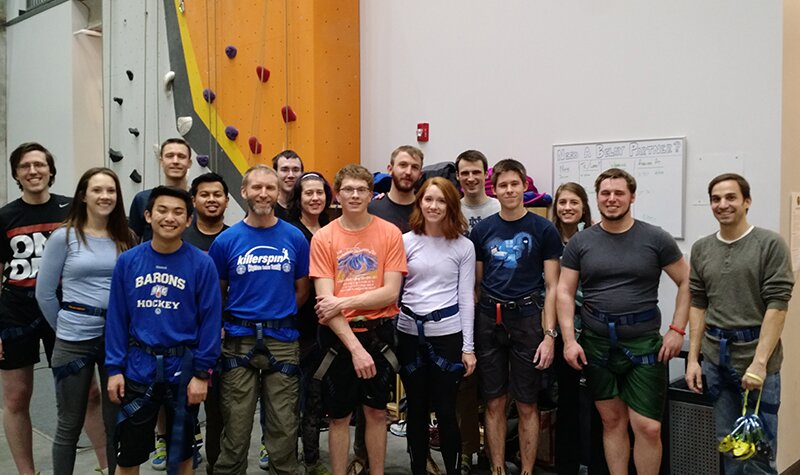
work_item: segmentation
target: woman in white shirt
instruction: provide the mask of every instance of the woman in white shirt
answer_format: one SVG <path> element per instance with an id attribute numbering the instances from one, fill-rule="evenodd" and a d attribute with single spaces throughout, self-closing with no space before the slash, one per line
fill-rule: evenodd
<path id="1" fill-rule="evenodd" d="M 461 212 L 459 193 L 450 181 L 440 177 L 434 177 L 425 182 L 417 194 L 416 203 L 409 222 L 411 231 L 403 235 L 408 262 L 408 271 L 401 297 L 401 312 L 397 322 L 398 356 L 401 366 L 400 372 L 407 397 L 407 438 L 413 474 L 425 475 L 428 448 L 429 402 L 437 416 L 443 458 L 447 475 L 460 474 L 460 435 L 456 418 L 456 396 L 460 379 L 474 371 L 476 361 L 473 345 L 475 254 L 473 244 L 463 234 L 468 226 Z"/>

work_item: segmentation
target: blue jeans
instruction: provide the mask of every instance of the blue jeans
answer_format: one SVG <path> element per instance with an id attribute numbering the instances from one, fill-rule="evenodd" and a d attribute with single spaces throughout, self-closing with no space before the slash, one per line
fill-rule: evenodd
<path id="1" fill-rule="evenodd" d="M 761 403 L 758 415 L 766 433 L 772 452 L 769 458 L 757 454 L 748 460 L 739 461 L 726 454 L 722 457 L 725 474 L 755 475 L 760 474 L 777 474 L 776 456 L 777 452 L 778 409 L 780 405 L 780 373 L 768 374 L 762 389 Z M 719 366 L 704 360 L 701 367 L 706 380 L 705 387 L 706 393 L 714 403 L 714 412 L 717 438 L 719 442 L 733 430 L 735 421 L 741 416 L 744 392 L 741 386 L 741 376 L 734 369 L 724 366 Z M 752 414 L 758 397 L 758 391 L 751 391 L 748 398 L 748 414 Z"/>

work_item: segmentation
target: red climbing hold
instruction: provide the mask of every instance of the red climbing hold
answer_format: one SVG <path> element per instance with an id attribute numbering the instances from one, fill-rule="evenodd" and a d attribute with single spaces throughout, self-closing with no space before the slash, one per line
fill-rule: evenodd
<path id="1" fill-rule="evenodd" d="M 290 106 L 285 106 L 281 108 L 281 114 L 283 118 L 284 122 L 292 122 L 297 120 L 297 116 L 296 115 Z"/>
<path id="2" fill-rule="evenodd" d="M 260 65 L 256 67 L 257 76 L 261 82 L 267 82 L 270 76 L 270 71 L 266 68 Z"/>
<path id="3" fill-rule="evenodd" d="M 262 150 L 262 145 L 255 136 L 251 136 L 248 141 L 250 149 L 253 154 L 260 154 Z"/>

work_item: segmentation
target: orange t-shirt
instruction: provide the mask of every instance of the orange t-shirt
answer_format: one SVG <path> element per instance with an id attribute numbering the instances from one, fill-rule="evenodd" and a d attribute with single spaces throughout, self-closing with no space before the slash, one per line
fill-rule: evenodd
<path id="1" fill-rule="evenodd" d="M 334 280 L 334 295 L 340 297 L 357 295 L 384 286 L 384 272 L 401 272 L 404 276 L 407 272 L 407 262 L 400 230 L 392 224 L 373 215 L 369 226 L 357 231 L 350 231 L 343 228 L 338 218 L 315 233 L 311 243 L 309 277 L 314 278 L 329 278 Z M 386 307 L 373 310 L 343 310 L 344 317 L 349 321 L 356 317 L 364 317 L 369 320 L 393 316 L 400 312 L 396 302 Z"/>

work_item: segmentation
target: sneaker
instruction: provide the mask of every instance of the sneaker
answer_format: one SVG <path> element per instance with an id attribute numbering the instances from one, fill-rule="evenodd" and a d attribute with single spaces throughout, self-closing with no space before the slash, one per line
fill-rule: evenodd
<path id="1" fill-rule="evenodd" d="M 99 475 L 106 475 L 108 474 L 108 470 L 103 468 L 98 467 L 93 470 L 96 472 L 98 472 Z"/>
<path id="2" fill-rule="evenodd" d="M 407 424 L 405 420 L 401 420 L 390 424 L 389 429 L 390 433 L 398 437 L 406 437 L 406 428 Z"/>
<path id="3" fill-rule="evenodd" d="M 259 467 L 261 470 L 268 471 L 269 469 L 269 454 L 264 444 L 261 444 L 259 455 Z"/>
<path id="4" fill-rule="evenodd" d="M 429 425 L 429 445 L 430 449 L 438 451 L 440 450 L 440 438 L 438 425 L 435 421 Z"/>
<path id="5" fill-rule="evenodd" d="M 429 452 L 427 456 L 426 467 L 426 471 L 428 475 L 442 475 L 441 471 Z"/>
<path id="6" fill-rule="evenodd" d="M 308 475 L 332 475 L 327 468 L 323 463 L 318 461 L 317 463 L 310 466 L 306 465 L 306 469 L 305 474 Z"/>
<path id="7" fill-rule="evenodd" d="M 196 432 L 195 435 L 194 458 L 195 469 L 203 460 L 202 449 L 204 445 L 203 435 L 199 432 Z"/>
<path id="8" fill-rule="evenodd" d="M 159 436 L 156 441 L 155 450 L 151 454 L 150 463 L 152 468 L 157 471 L 165 471 L 167 463 L 167 446 L 165 438 Z"/>
<path id="9" fill-rule="evenodd" d="M 460 471 L 461 475 L 470 475 L 472 468 L 472 458 L 471 454 L 462 454 L 461 456 Z"/>

